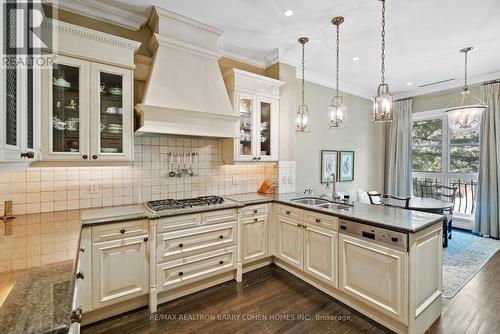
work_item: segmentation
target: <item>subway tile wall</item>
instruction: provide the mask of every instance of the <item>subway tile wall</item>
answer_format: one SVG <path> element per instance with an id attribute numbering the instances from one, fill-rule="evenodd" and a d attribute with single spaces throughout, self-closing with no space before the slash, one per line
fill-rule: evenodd
<path id="1" fill-rule="evenodd" d="M 280 162 L 279 168 L 275 164 L 243 165 L 223 165 L 222 156 L 222 141 L 217 139 L 206 139 L 171 136 L 135 136 L 134 161 L 130 166 L 112 167 L 55 167 L 29 168 L 22 172 L 0 173 L 0 212 L 3 213 L 3 202 L 11 199 L 14 203 L 14 214 L 36 213 L 138 203 L 163 198 L 182 198 L 207 195 L 226 195 L 255 191 L 266 176 L 291 175 L 280 188 L 281 192 L 295 190 L 295 167 L 290 165 L 294 162 Z M 197 157 L 191 166 L 195 176 L 168 177 L 169 170 L 177 168 L 177 163 L 171 164 L 168 153 L 196 153 Z M 180 168 L 185 167 L 182 159 Z"/>

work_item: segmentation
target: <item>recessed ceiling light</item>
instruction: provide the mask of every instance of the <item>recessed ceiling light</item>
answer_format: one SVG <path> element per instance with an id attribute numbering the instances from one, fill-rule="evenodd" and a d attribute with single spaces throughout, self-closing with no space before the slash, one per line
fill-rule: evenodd
<path id="1" fill-rule="evenodd" d="M 283 14 L 288 17 L 293 15 L 294 11 L 292 9 L 288 9 L 284 11 Z"/>
<path id="2" fill-rule="evenodd" d="M 358 56 L 356 56 L 352 58 L 353 61 L 357 61 L 361 58 Z"/>
<path id="3" fill-rule="evenodd" d="M 407 82 L 406 85 L 409 86 L 413 85 L 413 82 L 409 81 L 411 82 Z"/>

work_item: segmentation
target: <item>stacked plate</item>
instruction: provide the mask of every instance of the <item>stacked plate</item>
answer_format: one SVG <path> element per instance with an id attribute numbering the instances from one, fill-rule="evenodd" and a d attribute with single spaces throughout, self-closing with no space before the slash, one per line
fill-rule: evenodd
<path id="1" fill-rule="evenodd" d="M 122 131 L 122 125 L 118 124 L 109 124 L 108 127 L 108 132 L 113 133 L 121 133 Z"/>

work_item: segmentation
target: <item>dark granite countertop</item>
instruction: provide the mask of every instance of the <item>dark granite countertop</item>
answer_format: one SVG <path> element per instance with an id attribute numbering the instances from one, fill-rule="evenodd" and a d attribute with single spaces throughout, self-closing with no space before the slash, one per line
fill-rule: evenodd
<path id="1" fill-rule="evenodd" d="M 48 265 L 10 272 L 0 273 L 0 330 L 1 334 L 36 333 L 49 333 L 58 334 L 67 333 L 71 323 L 70 319 L 72 307 L 74 280 L 74 261 L 71 260 Z"/>
<path id="2" fill-rule="evenodd" d="M 285 194 L 276 194 L 272 197 L 275 202 L 334 216 L 375 226 L 386 228 L 397 231 L 408 233 L 414 233 L 443 220 L 443 216 L 424 212 L 378 206 L 356 202 L 350 207 L 340 206 L 335 210 L 322 208 L 306 205 L 291 201 L 291 199 L 303 197 L 309 197 L 302 194 L 291 193 Z"/>

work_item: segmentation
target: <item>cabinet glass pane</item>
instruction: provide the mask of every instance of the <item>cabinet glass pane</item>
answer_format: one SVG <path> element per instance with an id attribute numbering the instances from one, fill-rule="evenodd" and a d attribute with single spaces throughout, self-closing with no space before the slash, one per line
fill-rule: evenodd
<path id="1" fill-rule="evenodd" d="M 17 144 L 17 69 L 13 66 L 6 66 L 6 80 L 5 84 L 6 90 L 6 109 L 5 118 L 6 140 L 6 144 L 16 146 Z M 16 16 L 11 14 L 15 12 L 16 4 L 12 2 L 7 2 L 4 9 L 9 15 L 5 14 L 6 24 L 5 44 L 6 56 L 9 59 L 16 57 L 16 53 L 15 48 L 9 47 L 12 45 L 16 45 Z"/>
<path id="2" fill-rule="evenodd" d="M 122 138 L 123 126 L 123 100 L 122 95 L 123 79 L 121 75 L 110 74 L 101 72 L 100 77 L 100 153 L 123 153 L 123 142 Z"/>
<path id="3" fill-rule="evenodd" d="M 80 123 L 79 100 L 80 83 L 79 80 L 79 68 L 77 67 L 59 64 L 55 64 L 53 70 L 53 80 L 52 84 L 53 88 L 52 111 L 52 148 L 53 152 L 80 152 L 80 144 L 79 127 Z"/>
<path id="4" fill-rule="evenodd" d="M 33 130 L 34 122 L 33 116 L 34 99 L 33 95 L 34 91 L 33 92 L 34 79 L 33 75 L 34 73 L 32 67 L 27 70 L 27 121 L 27 147 L 33 150 L 34 146 L 34 128 Z"/>
<path id="5" fill-rule="evenodd" d="M 240 99 L 239 103 L 240 115 L 239 153 L 241 156 L 245 156 L 252 155 L 253 119 L 253 101 L 250 99 Z"/>
<path id="6" fill-rule="evenodd" d="M 271 140 L 274 138 L 271 138 L 271 104 L 267 102 L 261 102 L 260 105 L 261 116 L 260 131 L 261 134 L 260 139 L 260 145 L 261 149 L 260 154 L 262 156 L 267 156 L 271 155 Z"/>

